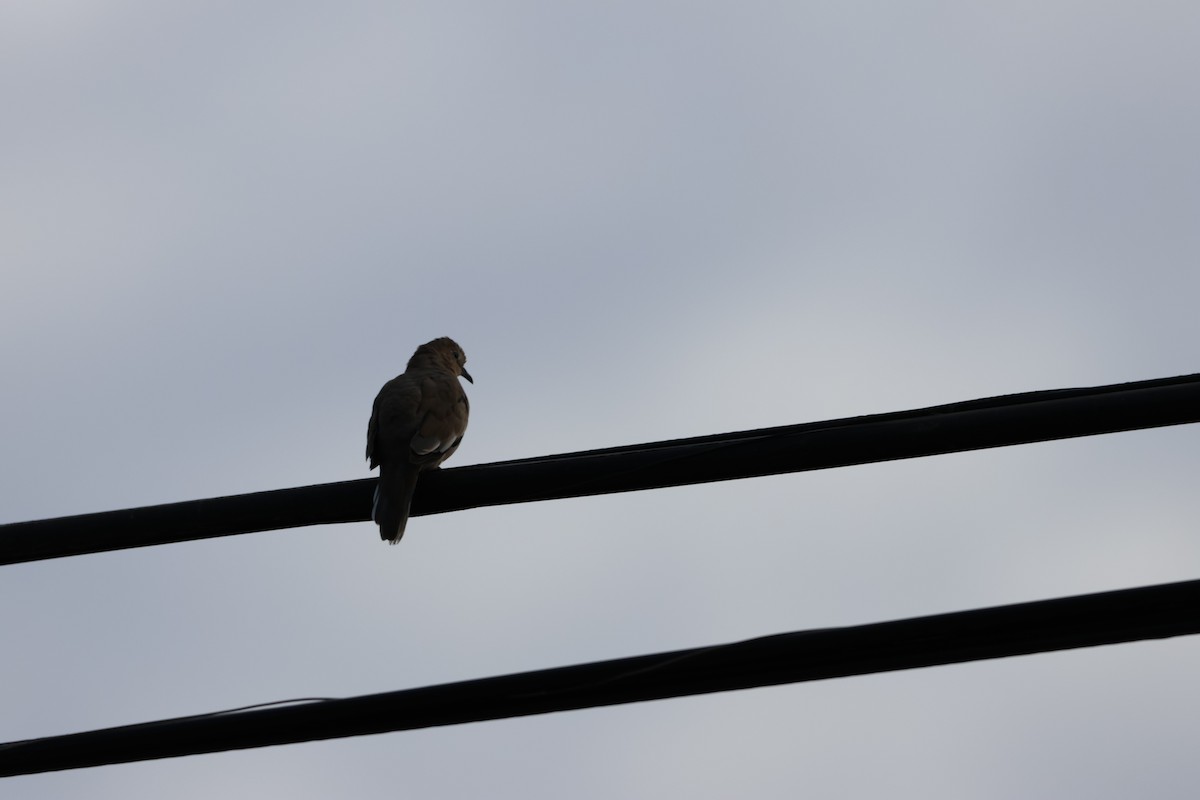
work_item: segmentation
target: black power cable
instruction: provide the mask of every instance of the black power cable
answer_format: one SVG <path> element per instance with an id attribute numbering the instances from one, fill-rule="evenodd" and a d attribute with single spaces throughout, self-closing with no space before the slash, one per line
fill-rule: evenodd
<path id="1" fill-rule="evenodd" d="M 430 727 L 708 693 L 1200 633 L 1200 581 L 1189 581 L 864 625 L 780 634 L 729 644 L 591 663 L 373 695 L 277 708 L 218 713 L 0 744 L 0 777 Z"/>
<path id="2" fill-rule="evenodd" d="M 485 506 L 611 493 L 810 470 L 1187 423 L 1200 421 L 1200 374 L 1098 387 L 1017 394 L 913 410 L 440 470 L 423 475 L 413 502 L 413 516 Z M 368 519 L 375 479 L 358 480 L 3 525 L 0 529 L 0 565 L 236 534 Z"/>

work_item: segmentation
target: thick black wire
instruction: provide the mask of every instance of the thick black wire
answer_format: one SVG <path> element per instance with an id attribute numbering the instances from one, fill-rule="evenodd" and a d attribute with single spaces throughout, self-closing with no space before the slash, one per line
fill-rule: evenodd
<path id="1" fill-rule="evenodd" d="M 413 516 L 477 507 L 646 489 L 818 469 L 1186 423 L 1200 421 L 1200 374 L 1098 387 L 1015 394 L 921 409 L 440 470 L 422 476 L 413 504 Z M 4 525 L 0 527 L 0 565 L 251 532 L 368 520 L 375 479 L 351 481 Z"/>
<path id="2" fill-rule="evenodd" d="M 779 634 L 728 644 L 599 662 L 353 698 L 247 711 L 226 711 L 0 745 L 0 777 L 456 724 L 797 682 L 1200 633 L 1200 580 L 855 626 Z"/>

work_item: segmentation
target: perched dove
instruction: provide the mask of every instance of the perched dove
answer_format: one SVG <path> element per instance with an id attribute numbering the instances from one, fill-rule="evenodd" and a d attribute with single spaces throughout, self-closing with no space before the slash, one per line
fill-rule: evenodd
<path id="1" fill-rule="evenodd" d="M 466 358 L 461 347 L 450 338 L 442 337 L 421 345 L 409 360 L 405 372 L 385 384 L 376 397 L 368 428 L 366 454 L 372 468 L 380 466 L 380 475 L 374 498 L 372 518 L 379 526 L 382 539 L 397 545 L 404 533 L 415 486 L 420 472 L 436 468 L 456 450 L 467 427 L 469 403 L 458 377 L 474 382 L 464 366 Z"/>

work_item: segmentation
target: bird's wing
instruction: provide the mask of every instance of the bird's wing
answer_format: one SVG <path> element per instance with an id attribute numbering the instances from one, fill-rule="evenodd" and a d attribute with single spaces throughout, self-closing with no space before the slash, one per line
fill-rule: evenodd
<path id="1" fill-rule="evenodd" d="M 375 399 L 372 416 L 368 426 L 367 454 L 373 468 L 384 459 L 407 459 L 410 441 L 421 425 L 420 409 L 422 396 L 421 385 L 410 375 L 406 373 L 393 379 L 384 385 Z"/>

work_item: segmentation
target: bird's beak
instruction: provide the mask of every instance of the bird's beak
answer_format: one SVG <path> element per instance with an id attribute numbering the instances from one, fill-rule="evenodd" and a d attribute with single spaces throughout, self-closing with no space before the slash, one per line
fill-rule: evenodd
<path id="1" fill-rule="evenodd" d="M 473 384 L 473 379 L 466 369 L 462 367 L 461 372 L 462 376 L 469 382 Z"/>

